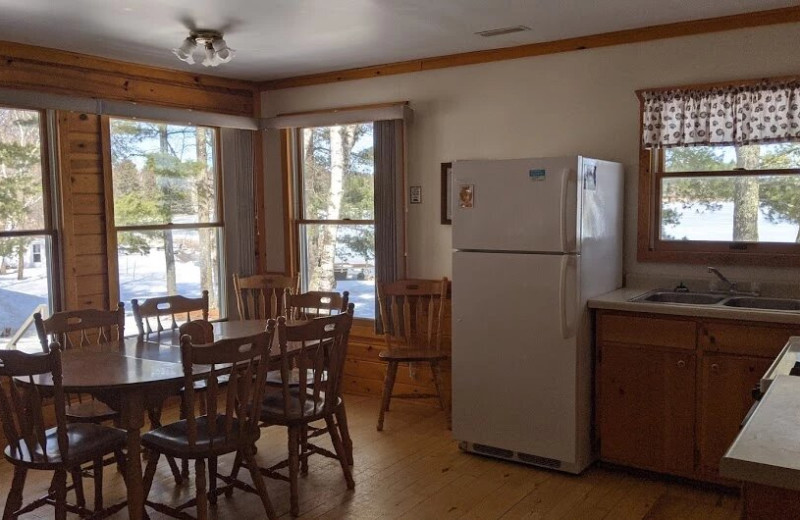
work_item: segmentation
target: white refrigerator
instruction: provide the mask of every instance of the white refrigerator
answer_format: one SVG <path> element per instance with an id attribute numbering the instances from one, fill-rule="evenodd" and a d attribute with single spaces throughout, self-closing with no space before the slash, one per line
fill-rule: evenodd
<path id="1" fill-rule="evenodd" d="M 453 393 L 452 432 L 463 450 L 580 474 L 593 460 L 591 445 L 592 405 L 592 334 L 587 299 L 622 286 L 623 165 L 579 156 L 560 158 L 458 161 L 453 164 L 452 188 L 453 260 L 452 301 L 453 315 L 452 376 Z"/>

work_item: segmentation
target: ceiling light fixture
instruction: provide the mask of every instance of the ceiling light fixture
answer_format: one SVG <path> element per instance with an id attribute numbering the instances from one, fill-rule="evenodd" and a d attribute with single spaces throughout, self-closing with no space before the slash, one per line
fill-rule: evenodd
<path id="1" fill-rule="evenodd" d="M 229 48 L 222 35 L 219 31 L 209 30 L 199 30 L 191 32 L 189 36 L 183 42 L 181 46 L 172 50 L 173 54 L 188 64 L 195 64 L 194 54 L 199 44 L 203 48 L 205 57 L 201 64 L 207 67 L 215 67 L 223 63 L 227 63 L 232 60 L 235 54 L 234 50 Z"/>

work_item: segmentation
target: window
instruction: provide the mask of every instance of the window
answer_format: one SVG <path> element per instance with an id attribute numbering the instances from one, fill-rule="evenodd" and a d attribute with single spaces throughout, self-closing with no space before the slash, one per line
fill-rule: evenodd
<path id="1" fill-rule="evenodd" d="M 768 265 L 788 265 L 796 262 L 800 253 L 800 135 L 795 116 L 800 85 L 756 85 L 696 91 L 678 89 L 643 93 L 643 144 L 640 168 L 639 227 L 639 259 L 684 262 L 744 262 Z"/>
<path id="2" fill-rule="evenodd" d="M 117 238 L 120 297 L 122 301 L 177 294 L 197 298 L 204 289 L 209 291 L 210 315 L 215 318 L 225 315 L 221 290 L 221 248 L 220 187 L 217 164 L 217 131 L 211 128 L 123 119 L 110 119 L 110 126 L 114 211 L 114 222 Z"/>
<path id="3" fill-rule="evenodd" d="M 35 351 L 40 349 L 35 329 L 31 326 L 33 313 L 40 312 L 47 315 L 52 307 L 52 298 L 55 293 L 51 249 L 53 233 L 50 205 L 49 173 L 47 166 L 43 112 L 10 108 L 0 108 L 0 348 L 16 348 Z"/>
<path id="4" fill-rule="evenodd" d="M 297 196 L 299 209 L 298 230 L 300 272 L 303 290 L 322 290 L 349 291 L 357 317 L 373 319 L 375 315 L 375 250 L 374 177 L 375 167 L 372 123 L 353 124 L 299 129 L 298 134 L 300 161 Z"/>

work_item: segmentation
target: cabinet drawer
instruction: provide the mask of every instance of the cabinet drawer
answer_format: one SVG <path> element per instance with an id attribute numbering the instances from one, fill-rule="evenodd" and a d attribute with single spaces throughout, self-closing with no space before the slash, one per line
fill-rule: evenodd
<path id="1" fill-rule="evenodd" d="M 695 321 L 688 320 L 661 318 L 645 315 L 640 316 L 600 313 L 598 320 L 598 335 L 601 342 L 610 342 L 644 346 L 655 346 L 695 350 L 697 325 Z"/>
<path id="2" fill-rule="evenodd" d="M 700 325 L 698 340 L 699 345 L 703 350 L 708 351 L 773 358 L 780 352 L 790 336 L 800 335 L 800 328 L 787 326 L 769 325 L 751 322 L 737 323 L 715 322 L 707 322 Z"/>

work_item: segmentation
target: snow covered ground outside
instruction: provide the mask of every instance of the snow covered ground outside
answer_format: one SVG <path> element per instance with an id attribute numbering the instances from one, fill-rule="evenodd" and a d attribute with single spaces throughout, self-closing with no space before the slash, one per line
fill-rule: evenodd
<path id="1" fill-rule="evenodd" d="M 23 280 L 17 280 L 16 271 L 10 271 L 4 275 L 0 275 L 0 334 L 7 330 L 0 339 L 0 348 L 4 348 L 8 340 L 40 304 L 48 305 L 48 289 L 46 268 L 25 268 Z M 126 306 L 126 311 L 130 314 L 130 299 L 137 298 L 141 300 L 165 294 L 166 281 L 166 272 L 163 251 L 153 249 L 149 255 L 123 255 L 119 256 L 120 282 L 120 297 Z M 375 288 L 373 280 L 338 280 L 336 290 L 341 292 L 346 290 L 350 292 L 350 301 L 355 304 L 356 317 L 373 318 L 375 314 Z M 199 266 L 193 261 L 182 262 L 176 261 L 176 278 L 178 293 L 191 297 L 195 297 L 201 295 Z M 35 329 L 32 325 L 17 345 L 22 350 L 39 350 Z M 135 325 L 131 318 L 126 325 L 128 332 L 136 331 Z M 235 309 L 229 309 L 229 316 L 236 317 Z"/>

